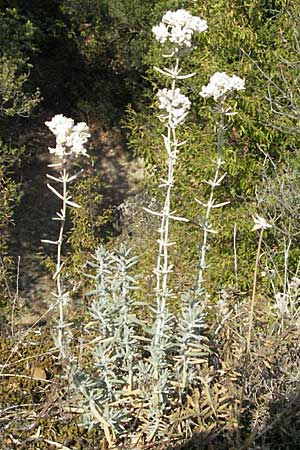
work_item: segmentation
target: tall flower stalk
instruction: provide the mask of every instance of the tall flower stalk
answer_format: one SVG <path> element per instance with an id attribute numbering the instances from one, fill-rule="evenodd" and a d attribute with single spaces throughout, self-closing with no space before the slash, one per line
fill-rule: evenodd
<path id="1" fill-rule="evenodd" d="M 206 182 L 211 186 L 208 202 L 206 203 L 196 199 L 197 202 L 206 208 L 205 214 L 201 224 L 203 231 L 203 237 L 200 251 L 200 255 L 198 269 L 198 275 L 195 290 L 196 296 L 204 292 L 204 273 L 207 266 L 206 261 L 206 257 L 208 246 L 208 239 L 209 233 L 216 233 L 210 221 L 210 217 L 212 209 L 222 207 L 229 203 L 228 201 L 216 203 L 215 192 L 216 187 L 220 186 L 223 180 L 226 176 L 226 172 L 220 176 L 221 167 L 224 163 L 223 154 L 226 127 L 225 122 L 226 116 L 234 114 L 228 111 L 225 105 L 226 99 L 231 91 L 244 89 L 244 80 L 236 76 L 229 77 L 226 73 L 217 72 L 212 76 L 208 85 L 203 87 L 200 93 L 201 97 L 213 97 L 216 103 L 217 123 L 217 143 L 218 155 L 217 159 L 213 161 L 216 165 L 213 179 Z"/>
<path id="2" fill-rule="evenodd" d="M 187 221 L 187 219 L 176 216 L 176 211 L 171 211 L 172 190 L 175 183 L 175 169 L 180 147 L 186 142 L 179 142 L 177 135 L 177 127 L 184 123 L 191 105 L 190 100 L 180 90 L 177 86 L 179 81 L 190 78 L 195 74 L 181 75 L 180 58 L 183 51 L 192 47 L 192 37 L 194 32 L 202 32 L 207 30 L 207 22 L 182 9 L 173 12 L 169 11 L 164 14 L 160 25 L 154 26 L 152 30 L 157 40 L 164 45 L 165 51 L 163 57 L 173 60 L 173 65 L 162 69 L 155 67 L 158 72 L 171 81 L 171 89 L 164 88 L 158 91 L 159 109 L 163 112 L 158 116 L 165 126 L 166 131 L 163 135 L 164 145 L 167 157 L 167 176 L 161 179 L 160 188 L 164 190 L 164 205 L 159 213 L 146 208 L 148 212 L 161 218 L 160 219 L 157 262 L 154 271 L 156 278 L 156 314 L 152 340 L 148 348 L 155 386 L 149 408 L 153 420 L 150 438 L 156 433 L 160 425 L 165 406 L 164 398 L 172 389 L 170 382 L 170 369 L 167 359 L 167 354 L 172 347 L 171 330 L 174 325 L 172 315 L 168 312 L 167 301 L 173 294 L 169 286 L 169 274 L 173 271 L 173 267 L 169 260 L 169 247 L 175 245 L 169 238 L 171 220 Z"/>
<path id="3" fill-rule="evenodd" d="M 55 115 L 51 121 L 45 123 L 56 137 L 56 148 L 49 148 L 50 153 L 54 154 L 60 161 L 54 164 L 49 165 L 49 167 L 55 167 L 60 169 L 59 176 L 57 177 L 47 174 L 47 177 L 54 182 L 61 184 L 61 192 L 57 191 L 49 182 L 47 185 L 51 192 L 63 202 L 61 208 L 52 219 L 60 222 L 60 227 L 57 241 L 47 240 L 43 240 L 42 242 L 51 244 L 57 246 L 56 265 L 56 269 L 53 277 L 56 281 L 56 293 L 53 293 L 58 305 L 59 315 L 57 326 L 57 331 L 56 344 L 60 352 L 61 358 L 66 358 L 66 344 L 65 340 L 66 330 L 69 324 L 65 323 L 64 312 L 64 307 L 68 300 L 69 296 L 67 291 L 64 286 L 61 274 L 64 263 L 62 261 L 62 250 L 64 233 L 68 207 L 72 207 L 79 208 L 80 206 L 71 200 L 71 196 L 68 189 L 68 184 L 76 180 L 81 171 L 71 176 L 67 173 L 71 161 L 81 155 L 88 156 L 84 145 L 90 136 L 89 130 L 86 124 L 82 122 L 75 125 L 73 119 L 67 118 L 62 115 Z"/>
<path id="4" fill-rule="evenodd" d="M 195 74 L 181 75 L 180 58 L 182 50 L 192 47 L 192 37 L 194 32 L 202 32 L 208 30 L 206 21 L 192 15 L 186 11 L 181 9 L 174 12 L 169 11 L 165 13 L 160 24 L 152 28 L 157 40 L 166 47 L 165 58 L 174 58 L 174 65 L 170 68 L 155 68 L 158 72 L 167 78 L 172 80 L 171 89 L 164 88 L 158 91 L 159 107 L 163 112 L 159 117 L 166 127 L 166 132 L 163 136 L 167 159 L 168 168 L 167 177 L 161 180 L 160 187 L 165 190 L 164 206 L 161 212 L 156 212 L 146 209 L 151 213 L 160 217 L 161 221 L 159 229 L 158 250 L 157 262 L 154 271 L 156 278 L 156 302 L 157 306 L 154 345 L 158 345 L 163 335 L 164 323 L 164 314 L 168 297 L 170 297 L 171 292 L 168 286 L 168 277 L 174 268 L 169 262 L 169 247 L 176 243 L 169 241 L 170 220 L 188 221 L 185 218 L 175 216 L 176 211 L 171 211 L 171 195 L 175 180 L 174 174 L 179 148 L 186 142 L 178 142 L 176 130 L 185 120 L 191 105 L 189 99 L 181 93 L 177 86 L 177 82 L 191 77 Z"/>
<path id="5" fill-rule="evenodd" d="M 172 69 L 172 86 L 170 90 L 165 89 L 158 91 L 158 96 L 160 103 L 159 108 L 167 111 L 168 115 L 161 115 L 160 119 L 166 122 L 167 133 L 163 136 L 165 148 L 168 159 L 168 170 L 166 179 L 162 179 L 161 188 L 165 189 L 165 196 L 164 205 L 161 213 L 159 213 L 161 220 L 160 226 L 158 230 L 159 234 L 158 244 L 159 244 L 156 267 L 154 271 L 156 276 L 157 327 L 155 335 L 156 345 L 161 337 L 163 326 L 163 317 L 167 299 L 171 294 L 168 285 L 168 277 L 173 269 L 169 262 L 169 247 L 176 243 L 169 241 L 170 221 L 174 220 L 186 221 L 186 219 L 175 216 L 176 211 L 171 211 L 171 194 L 175 181 L 174 174 L 179 148 L 184 142 L 179 143 L 176 134 L 176 127 L 184 121 L 190 107 L 190 102 L 187 97 L 180 93 L 180 89 L 175 87 L 179 76 L 179 49 L 175 48 L 175 63 Z"/>
<path id="6" fill-rule="evenodd" d="M 163 112 L 158 116 L 165 126 L 166 131 L 163 135 L 164 146 L 167 158 L 167 176 L 161 179 L 160 187 L 164 192 L 164 203 L 161 212 L 156 212 L 146 208 L 148 212 L 161 218 L 160 219 L 157 262 L 154 271 L 156 278 L 156 313 L 151 342 L 148 347 L 150 355 L 149 361 L 152 373 L 153 385 L 152 395 L 149 401 L 149 412 L 151 419 L 151 424 L 147 432 L 149 442 L 162 426 L 162 419 L 167 404 L 167 400 L 174 388 L 171 384 L 171 375 L 172 371 L 168 359 L 168 354 L 175 344 L 172 338 L 172 329 L 174 325 L 174 318 L 168 311 L 167 300 L 173 295 L 169 285 L 169 274 L 173 271 L 173 267 L 169 260 L 169 247 L 175 245 L 175 242 L 170 242 L 170 226 L 172 220 L 187 221 L 187 219 L 176 216 L 176 211 L 171 211 L 172 192 L 175 182 L 175 169 L 180 147 L 186 142 L 179 142 L 176 128 L 183 124 L 188 114 L 191 104 L 187 96 L 183 94 L 178 86 L 179 81 L 190 78 L 195 74 L 182 75 L 180 65 L 181 51 L 192 47 L 192 39 L 193 33 L 206 31 L 207 27 L 206 21 L 192 15 L 186 11 L 181 9 L 174 12 L 169 11 L 165 13 L 160 24 L 152 29 L 157 40 L 164 45 L 164 57 L 174 61 L 171 67 L 155 68 L 159 73 L 171 81 L 171 87 L 158 90 L 159 109 Z"/>

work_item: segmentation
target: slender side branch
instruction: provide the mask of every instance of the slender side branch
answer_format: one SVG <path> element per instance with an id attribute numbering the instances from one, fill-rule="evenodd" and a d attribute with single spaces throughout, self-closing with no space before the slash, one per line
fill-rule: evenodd
<path id="1" fill-rule="evenodd" d="M 253 218 L 255 224 L 252 231 L 260 230 L 258 245 L 254 270 L 253 287 L 252 292 L 252 296 L 250 306 L 249 322 L 247 338 L 246 339 L 246 354 L 250 354 L 251 337 L 253 325 L 254 315 L 254 310 L 256 293 L 257 281 L 257 277 L 260 255 L 261 257 L 261 250 L 264 230 L 273 227 L 262 217 L 257 215 Z"/>
<path id="2" fill-rule="evenodd" d="M 263 233 L 264 229 L 262 228 L 260 231 L 259 239 L 256 257 L 254 272 L 252 295 L 250 307 L 249 322 L 247 338 L 246 345 L 246 353 L 248 354 L 250 353 L 251 337 L 253 324 L 254 314 L 254 309 L 256 293 L 257 281 L 257 275 L 258 269 L 261 250 L 262 241 L 263 237 Z"/>

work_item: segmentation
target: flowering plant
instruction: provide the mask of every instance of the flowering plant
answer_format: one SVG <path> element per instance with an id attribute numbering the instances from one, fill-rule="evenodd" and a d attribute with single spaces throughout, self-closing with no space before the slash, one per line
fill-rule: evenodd
<path id="1" fill-rule="evenodd" d="M 159 109 L 165 109 L 168 114 L 168 116 L 161 115 L 161 119 L 169 118 L 169 123 L 172 128 L 174 128 L 178 125 L 183 122 L 190 108 L 191 104 L 190 100 L 185 95 L 181 94 L 180 89 L 176 88 L 174 92 L 170 89 L 165 88 L 158 91 L 157 95 L 160 103 L 159 105 Z"/>
<path id="2" fill-rule="evenodd" d="M 207 30 L 207 22 L 195 16 L 193 16 L 187 11 L 180 9 L 173 12 L 168 10 L 164 15 L 161 22 L 158 26 L 154 26 L 152 30 L 157 40 L 162 44 L 166 43 L 168 41 L 173 44 L 178 48 L 188 48 L 192 46 L 192 37 L 194 32 L 203 32 Z"/>
<path id="3" fill-rule="evenodd" d="M 88 155 L 84 146 L 90 136 L 89 130 L 87 125 L 85 122 L 81 122 L 74 126 L 74 120 L 70 118 L 65 117 L 61 114 L 60 114 L 53 117 L 51 121 L 44 122 L 56 137 L 56 148 L 49 148 L 50 153 L 52 153 L 62 159 L 72 156 L 77 157 L 81 155 L 88 156 Z"/>
<path id="4" fill-rule="evenodd" d="M 56 270 L 53 279 L 56 279 L 57 291 L 53 294 L 57 301 L 59 310 L 59 317 L 57 325 L 58 334 L 57 332 L 56 344 L 60 352 L 60 356 L 65 359 L 67 358 L 66 347 L 66 340 L 68 328 L 69 324 L 64 321 L 64 307 L 69 300 L 69 296 L 63 285 L 61 278 L 61 272 L 64 264 L 62 261 L 62 249 L 64 229 L 67 215 L 67 207 L 73 207 L 78 208 L 81 206 L 72 201 L 68 191 L 68 184 L 76 179 L 80 172 L 71 176 L 67 173 L 67 162 L 73 157 L 77 157 L 81 155 L 88 156 L 84 145 L 90 136 L 89 129 L 86 123 L 81 122 L 74 126 L 74 120 L 61 114 L 53 116 L 52 120 L 44 123 L 52 132 L 56 137 L 56 148 L 49 148 L 49 152 L 57 156 L 61 161 L 56 164 L 51 164 L 50 167 L 63 167 L 58 177 L 47 174 L 48 178 L 58 183 L 62 186 L 62 193 L 58 192 L 49 182 L 47 186 L 62 202 L 62 207 L 53 219 L 60 222 L 59 238 L 55 241 L 49 240 L 42 240 L 42 242 L 57 246 L 57 251 Z"/>
<path id="5" fill-rule="evenodd" d="M 245 89 L 245 81 L 239 77 L 234 75 L 232 77 L 228 76 L 225 72 L 217 72 L 211 76 L 210 81 L 208 85 L 202 87 L 200 94 L 203 98 L 210 97 L 214 97 L 215 102 L 221 97 L 225 96 L 228 93 L 234 90 L 238 91 Z"/>
<path id="6" fill-rule="evenodd" d="M 225 101 L 229 93 L 236 91 L 243 90 L 245 85 L 245 81 L 239 77 L 235 75 L 231 77 L 224 72 L 217 72 L 211 76 L 209 84 L 202 87 L 200 94 L 203 98 L 209 97 L 213 97 L 216 102 L 216 112 L 217 138 L 218 158 L 212 161 L 216 164 L 215 174 L 213 178 L 207 182 L 210 186 L 210 193 L 208 202 L 204 202 L 197 199 L 196 200 L 200 205 L 206 208 L 205 214 L 201 220 L 200 224 L 203 231 L 203 237 L 200 255 L 198 277 L 195 292 L 200 295 L 205 292 L 203 287 L 204 279 L 204 272 L 207 267 L 206 262 L 206 255 L 208 247 L 208 237 L 209 233 L 218 233 L 213 228 L 209 220 L 213 208 L 220 208 L 229 203 L 229 201 L 221 202 L 216 202 L 215 196 L 215 190 L 221 183 L 226 176 L 226 172 L 220 176 L 221 167 L 224 163 L 223 158 L 223 149 L 225 141 L 225 132 L 226 130 L 225 119 L 227 115 L 234 114 L 229 112 L 230 110 L 225 107 Z"/>

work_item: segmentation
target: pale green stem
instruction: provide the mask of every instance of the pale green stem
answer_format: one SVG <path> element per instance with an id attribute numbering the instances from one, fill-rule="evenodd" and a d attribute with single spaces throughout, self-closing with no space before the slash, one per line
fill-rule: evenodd
<path id="1" fill-rule="evenodd" d="M 254 314 L 254 309 L 256 293 L 257 281 L 257 277 L 259 262 L 260 256 L 264 229 L 262 228 L 261 227 L 260 233 L 257 251 L 254 272 L 252 295 L 250 307 L 249 323 L 247 339 L 246 344 L 246 353 L 250 355 L 250 349 L 252 330 L 253 326 Z"/>

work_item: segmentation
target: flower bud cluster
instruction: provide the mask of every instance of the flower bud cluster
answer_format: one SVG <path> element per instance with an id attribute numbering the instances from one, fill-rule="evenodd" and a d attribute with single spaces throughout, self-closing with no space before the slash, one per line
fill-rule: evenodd
<path id="1" fill-rule="evenodd" d="M 208 97 L 214 97 L 215 102 L 219 98 L 224 96 L 231 91 L 235 90 L 237 91 L 245 89 L 245 82 L 246 81 L 235 75 L 231 77 L 224 72 L 217 72 L 211 76 L 209 84 L 207 86 L 203 86 L 200 95 L 205 98 Z"/>
<path id="2" fill-rule="evenodd" d="M 180 89 L 176 88 L 174 91 L 170 89 L 165 88 L 158 91 L 157 95 L 160 103 L 159 105 L 159 109 L 164 109 L 168 113 L 168 117 L 170 126 L 174 128 L 183 122 L 190 108 L 191 104 L 190 100 L 184 95 L 180 93 Z"/>
<path id="3" fill-rule="evenodd" d="M 75 125 L 73 119 L 65 117 L 61 114 L 60 114 L 53 117 L 51 121 L 45 122 L 46 125 L 56 137 L 56 148 L 49 148 L 50 153 L 55 155 L 62 159 L 64 159 L 69 156 L 73 156 L 77 157 L 81 155 L 88 156 L 88 155 L 84 146 L 90 136 L 89 129 L 85 122 L 81 122 Z"/>
<path id="4" fill-rule="evenodd" d="M 164 15 L 161 22 L 158 26 L 154 26 L 152 30 L 157 40 L 162 44 L 168 41 L 175 46 L 179 48 L 192 47 L 192 37 L 194 32 L 202 32 L 207 30 L 207 22 L 196 16 L 192 16 L 189 12 L 183 9 L 178 10 L 173 12 L 168 10 Z"/>

